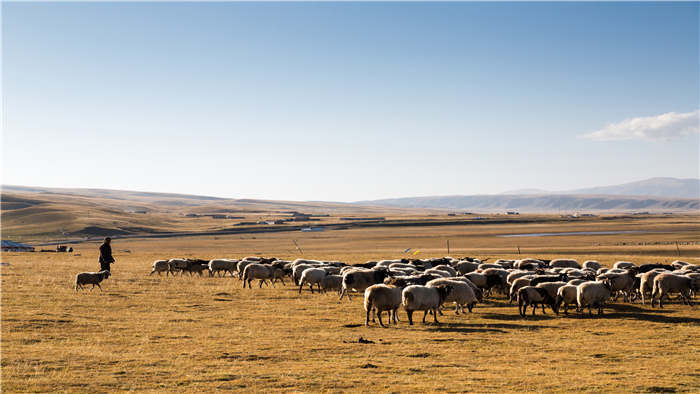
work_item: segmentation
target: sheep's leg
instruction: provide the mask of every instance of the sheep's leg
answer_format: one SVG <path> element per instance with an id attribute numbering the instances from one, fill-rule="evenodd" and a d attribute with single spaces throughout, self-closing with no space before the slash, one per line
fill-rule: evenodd
<path id="1" fill-rule="evenodd" d="M 376 307 L 369 306 L 372 311 L 372 322 L 375 323 L 376 323 L 376 317 L 377 311 Z"/>
<path id="2" fill-rule="evenodd" d="M 422 318 L 422 323 L 426 324 L 426 317 L 428 313 L 428 310 L 425 310 L 424 313 L 423 320 Z M 437 313 L 431 310 L 432 313 L 436 314 Z"/>
<path id="3" fill-rule="evenodd" d="M 311 294 L 314 294 L 313 285 L 312 283 L 309 283 L 309 287 L 310 287 Z"/>
<path id="4" fill-rule="evenodd" d="M 409 324 L 409 325 L 413 325 L 412 317 L 413 313 L 413 310 L 406 310 L 408 318 Z"/>
<path id="5" fill-rule="evenodd" d="M 532 306 L 532 315 L 534 316 L 537 309 L 537 305 L 536 303 L 530 306 Z"/>
<path id="6" fill-rule="evenodd" d="M 365 326 L 369 326 L 369 322 L 370 310 L 373 308 L 369 307 L 368 308 L 366 311 L 366 315 Z"/>
<path id="7" fill-rule="evenodd" d="M 393 309 L 393 321 L 396 326 L 398 323 L 398 312 L 397 314 L 398 308 L 394 308 L 396 309 Z"/>
<path id="8" fill-rule="evenodd" d="M 282 277 L 280 277 L 279 280 L 281 281 L 283 286 L 287 286 L 286 285 Z"/>
<path id="9" fill-rule="evenodd" d="M 434 320 L 434 322 L 437 324 L 439 324 L 439 321 L 437 319 L 437 313 L 435 313 L 433 314 Z"/>
<path id="10" fill-rule="evenodd" d="M 343 287 L 340 293 L 340 296 L 339 301 L 341 301 L 343 297 L 346 293 L 346 289 L 344 288 Z"/>
<path id="11" fill-rule="evenodd" d="M 379 312 L 378 310 L 378 319 L 381 326 L 382 327 L 386 328 L 386 324 L 385 326 L 382 320 L 382 312 L 384 312 L 380 310 Z M 389 311 L 387 311 L 389 316 L 389 322 L 390 324 L 391 316 L 391 312 Z"/>
<path id="12" fill-rule="evenodd" d="M 262 278 L 259 282 L 259 288 L 263 288 L 262 287 L 263 282 L 265 282 L 264 278 L 263 280 Z"/>
<path id="13" fill-rule="evenodd" d="M 663 308 L 663 299 L 665 295 L 666 297 L 665 291 L 664 293 L 662 289 L 662 291 L 660 291 L 659 302 L 659 308 Z"/>
<path id="14" fill-rule="evenodd" d="M 543 302 L 541 305 L 542 309 L 542 313 L 545 314 L 546 314 L 545 309 L 545 305 Z"/>
<path id="15" fill-rule="evenodd" d="M 101 285 L 98 283 L 96 284 L 100 290 L 101 292 L 102 290 Z"/>
<path id="16" fill-rule="evenodd" d="M 321 282 L 317 283 L 318 292 L 320 293 L 321 291 L 321 287 L 320 283 Z"/>
<path id="17" fill-rule="evenodd" d="M 303 288 L 303 284 L 304 283 L 300 284 L 298 294 L 301 294 Z"/>
<path id="18" fill-rule="evenodd" d="M 154 270 L 156 269 L 152 270 L 152 272 L 148 275 L 150 276 L 157 271 Z"/>

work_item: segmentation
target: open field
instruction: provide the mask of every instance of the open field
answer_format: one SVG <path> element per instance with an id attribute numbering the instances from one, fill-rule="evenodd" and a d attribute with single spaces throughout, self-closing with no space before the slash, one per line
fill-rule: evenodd
<path id="1" fill-rule="evenodd" d="M 2 390 L 7 391 L 102 391 L 106 390 L 203 391 L 226 389 L 261 391 L 434 391 L 513 392 L 525 391 L 700 392 L 700 309 L 675 303 L 662 310 L 636 304 L 612 303 L 603 317 L 539 315 L 523 319 L 501 296 L 477 305 L 472 314 L 457 316 L 447 310 L 440 326 L 417 324 L 410 328 L 401 309 L 398 328 L 363 327 L 364 315 L 359 295 L 339 303 L 336 295 L 298 294 L 294 286 L 245 290 L 237 279 L 217 278 L 147 276 L 154 259 L 174 257 L 241 257 L 254 254 L 289 259 L 300 257 L 291 240 L 297 240 L 306 257 L 355 263 L 373 259 L 402 257 L 404 249 L 420 250 L 418 257 L 446 256 L 445 240 L 451 240 L 451 255 L 485 258 L 517 258 L 517 246 L 525 257 L 595 259 L 607 266 L 620 259 L 636 262 L 669 262 L 679 258 L 694 263 L 700 262 L 700 228 L 696 215 L 679 216 L 559 223 L 408 227 L 342 230 L 311 233 L 296 232 L 159 239 L 117 239 L 113 244 L 115 255 L 114 276 L 103 283 L 104 291 L 73 292 L 72 285 L 76 272 L 97 270 L 97 243 L 78 244 L 76 254 L 46 253 L 3 253 L 2 280 Z M 609 235 L 502 238 L 495 235 L 539 232 L 644 230 L 654 232 Z M 358 343 L 359 336 L 375 343 Z"/>

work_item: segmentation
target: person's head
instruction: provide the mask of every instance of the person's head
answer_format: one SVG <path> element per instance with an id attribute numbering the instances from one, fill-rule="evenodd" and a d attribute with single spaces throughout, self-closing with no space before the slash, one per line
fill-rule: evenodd
<path id="1" fill-rule="evenodd" d="M 111 237 L 105 237 L 104 242 L 104 243 L 109 244 L 111 241 Z"/>

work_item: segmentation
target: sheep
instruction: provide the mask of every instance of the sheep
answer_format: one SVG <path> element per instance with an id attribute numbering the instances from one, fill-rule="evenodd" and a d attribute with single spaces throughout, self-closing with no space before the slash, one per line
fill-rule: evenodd
<path id="1" fill-rule="evenodd" d="M 492 287 L 500 288 L 505 295 L 508 291 L 507 284 L 507 277 L 510 271 L 500 268 L 489 268 L 481 272 L 486 276 L 487 282 L 487 290 L 490 295 Z"/>
<path id="2" fill-rule="evenodd" d="M 247 265 L 251 264 L 256 263 L 257 260 L 253 261 L 253 260 L 242 259 L 244 260 L 239 261 L 236 266 L 236 270 L 238 273 L 238 279 L 242 279 L 244 271 Z"/>
<path id="3" fill-rule="evenodd" d="M 457 271 L 452 267 L 447 265 L 439 265 L 432 268 L 434 270 L 440 270 L 448 273 L 450 277 L 453 277 L 457 275 Z"/>
<path id="4" fill-rule="evenodd" d="M 586 279 L 572 279 L 567 282 L 568 285 L 572 285 L 577 286 L 582 283 L 584 283 L 590 281 Z"/>
<path id="5" fill-rule="evenodd" d="M 567 283 L 565 282 L 544 282 L 546 283 L 541 283 L 536 285 L 535 287 L 544 289 L 548 292 L 549 296 L 553 299 L 556 299 L 558 289 L 563 286 L 567 285 Z"/>
<path id="6" fill-rule="evenodd" d="M 78 289 L 83 289 L 83 286 L 86 285 L 91 284 L 93 290 L 96 284 L 101 291 L 102 291 L 100 284 L 101 281 L 108 278 L 110 275 L 110 270 L 104 270 L 99 272 L 84 272 L 76 274 L 75 285 L 75 290 L 77 293 Z"/>
<path id="7" fill-rule="evenodd" d="M 669 271 L 673 271 L 675 269 L 674 266 L 667 264 L 644 264 L 640 266 L 639 266 L 637 270 L 639 274 L 648 272 L 657 269 L 664 269 Z"/>
<path id="8" fill-rule="evenodd" d="M 602 267 L 600 263 L 598 261 L 592 260 L 587 260 L 589 261 L 585 261 L 582 266 L 583 269 L 590 269 L 594 271 L 596 271 Z"/>
<path id="9" fill-rule="evenodd" d="M 520 288 L 527 286 L 530 286 L 531 282 L 531 278 L 524 277 L 520 277 L 513 281 L 510 288 L 509 295 L 509 302 L 511 303 L 517 299 L 517 295 Z"/>
<path id="10" fill-rule="evenodd" d="M 564 305 L 564 313 L 568 316 L 568 305 L 571 304 L 577 305 L 577 291 L 578 285 L 568 284 L 558 288 L 556 297 L 555 302 L 555 306 L 557 314 L 563 302 Z"/>
<path id="11" fill-rule="evenodd" d="M 470 286 L 478 302 L 483 302 L 483 294 L 482 290 L 478 287 L 466 277 L 453 277 L 449 278 L 446 278 L 453 281 L 457 281 L 465 283 L 469 286 Z"/>
<path id="12" fill-rule="evenodd" d="M 624 301 L 627 302 L 630 297 L 634 287 L 637 272 L 635 267 L 631 267 L 622 273 L 614 273 L 608 272 L 602 275 L 597 276 L 596 280 L 600 281 L 605 280 L 609 280 L 613 293 L 622 292 Z"/>
<path id="13" fill-rule="evenodd" d="M 324 277 L 328 275 L 327 271 L 321 268 L 306 268 L 302 273 L 299 282 L 299 293 L 300 295 L 304 284 L 308 284 L 310 288 L 312 295 L 313 293 L 313 285 L 317 285 L 320 294 L 321 291 L 321 282 Z"/>
<path id="14" fill-rule="evenodd" d="M 684 266 L 689 265 L 689 263 L 684 261 L 678 260 L 676 260 L 671 263 L 671 265 L 676 269 L 680 269 Z"/>
<path id="15" fill-rule="evenodd" d="M 499 259 L 493 263 L 496 264 L 506 269 L 512 269 L 514 264 L 515 260 L 510 260 Z"/>
<path id="16" fill-rule="evenodd" d="M 557 275 L 537 275 L 533 278 L 531 280 L 531 286 L 535 286 L 541 283 L 552 282 L 557 282 L 564 281 L 564 282 L 568 280 L 568 276 L 565 274 L 561 274 Z"/>
<path id="17" fill-rule="evenodd" d="M 451 275 L 449 272 L 438 269 L 432 268 L 431 269 L 425 270 L 424 273 L 438 276 L 447 278 L 448 277 L 454 276 L 455 275 Z"/>
<path id="18" fill-rule="evenodd" d="M 336 290 L 339 294 L 342 287 L 342 276 L 340 275 L 329 274 L 324 277 L 321 281 L 321 288 L 323 292 L 327 292 L 329 290 Z"/>
<path id="19" fill-rule="evenodd" d="M 473 307 L 476 302 L 476 296 L 472 288 L 467 283 L 458 280 L 446 279 L 441 278 L 439 279 L 434 279 L 426 284 L 427 287 L 437 287 L 441 285 L 448 285 L 452 287 L 452 290 L 444 300 L 444 302 L 455 302 L 455 312 L 458 316 L 461 310 L 463 314 L 465 304 L 471 313 Z"/>
<path id="20" fill-rule="evenodd" d="M 615 269 L 626 269 L 634 267 L 636 267 L 636 264 L 626 261 L 618 261 L 614 263 L 612 268 Z"/>
<path id="21" fill-rule="evenodd" d="M 248 288 L 252 288 L 251 285 L 251 281 L 255 279 L 260 279 L 259 286 L 261 288 L 263 283 L 268 279 L 272 280 L 274 275 L 274 269 L 271 265 L 256 263 L 252 263 L 245 266 L 242 277 L 243 283 L 243 288 L 245 288 L 247 281 Z"/>
<path id="22" fill-rule="evenodd" d="M 413 325 L 412 315 L 415 310 L 423 310 L 424 314 L 422 322 L 425 323 L 425 319 L 429 310 L 433 311 L 434 323 L 439 324 L 437 317 L 437 310 L 453 289 L 450 285 L 442 285 L 435 287 L 431 287 L 416 285 L 412 285 L 403 289 L 402 294 L 402 304 L 408 315 L 409 325 Z"/>
<path id="23" fill-rule="evenodd" d="M 292 274 L 292 279 L 295 285 L 299 285 L 299 281 L 304 270 L 311 268 L 315 268 L 315 265 L 307 264 L 308 263 L 305 263 L 301 264 L 293 265 Z"/>
<path id="24" fill-rule="evenodd" d="M 371 311 L 378 315 L 380 326 L 386 327 L 382 320 L 382 312 L 386 311 L 389 315 L 389 325 L 393 319 L 394 324 L 398 324 L 397 311 L 402 302 L 402 288 L 383 284 L 375 284 L 365 289 L 364 294 L 364 306 L 366 313 L 365 325 L 369 326 L 369 316 Z M 374 314 L 372 320 L 374 323 Z"/>
<path id="25" fill-rule="evenodd" d="M 556 312 L 554 305 L 555 301 L 554 300 L 545 289 L 532 286 L 526 286 L 519 289 L 517 295 L 519 311 L 520 315 L 524 317 L 528 306 L 532 306 L 532 313 L 534 316 L 537 305 L 541 305 L 543 314 L 545 313 L 545 304 L 551 305 L 552 310 Z"/>
<path id="26" fill-rule="evenodd" d="M 388 276 L 388 270 L 379 268 L 378 269 L 368 270 L 362 270 L 346 271 L 343 275 L 343 279 L 341 293 L 339 300 L 342 300 L 343 296 L 346 294 L 349 302 L 351 300 L 350 293 L 351 290 L 359 291 L 363 291 L 368 287 L 374 284 L 382 283 L 384 279 Z"/>
<path id="27" fill-rule="evenodd" d="M 595 275 L 598 276 L 608 272 L 611 269 L 603 267 L 602 267 L 597 270 L 596 269 Z"/>
<path id="28" fill-rule="evenodd" d="M 535 271 L 514 270 L 516 271 L 511 271 L 508 275 L 506 281 L 508 285 L 512 285 L 515 280 L 521 277 L 522 277 L 535 274 Z"/>
<path id="29" fill-rule="evenodd" d="M 504 267 L 498 264 L 492 263 L 483 263 L 478 266 L 478 270 L 483 271 L 487 269 L 492 268 L 500 269 L 504 268 Z"/>
<path id="30" fill-rule="evenodd" d="M 168 262 L 168 269 L 173 276 L 175 276 L 175 273 L 178 272 L 182 273 L 186 268 L 188 263 L 185 259 L 170 259 Z"/>
<path id="31" fill-rule="evenodd" d="M 642 273 L 637 275 L 640 279 L 639 288 L 639 292 L 641 296 L 641 300 L 643 305 L 645 304 L 645 297 L 647 292 L 651 292 L 653 289 L 653 282 L 655 277 L 661 273 L 669 271 L 661 269 L 655 269 L 650 271 Z"/>
<path id="32" fill-rule="evenodd" d="M 679 275 L 671 273 L 661 273 L 653 279 L 653 289 L 651 297 L 651 304 L 654 308 L 656 299 L 658 296 L 659 303 L 659 307 L 663 309 L 663 298 L 672 292 L 678 292 L 686 303 L 692 307 L 692 303 L 689 292 L 698 290 L 698 283 L 696 279 L 683 275 Z"/>
<path id="33" fill-rule="evenodd" d="M 467 273 L 476 271 L 479 265 L 479 263 L 466 261 L 461 261 L 454 265 L 455 270 L 461 275 L 467 274 Z"/>
<path id="34" fill-rule="evenodd" d="M 513 268 L 517 269 L 526 270 L 533 270 L 545 266 L 545 262 L 541 260 L 536 259 L 532 258 L 525 258 L 527 259 L 516 260 L 513 265 Z"/>
<path id="35" fill-rule="evenodd" d="M 695 265 L 691 264 L 689 264 L 684 266 L 679 270 L 683 271 L 688 272 L 700 272 L 700 266 Z"/>
<path id="36" fill-rule="evenodd" d="M 213 259 L 209 261 L 208 266 L 210 277 L 213 277 L 216 272 L 220 277 L 223 270 L 223 277 L 228 272 L 232 278 L 237 265 L 238 260 L 224 259 Z"/>
<path id="37" fill-rule="evenodd" d="M 572 259 L 556 259 L 551 261 L 550 260 L 549 267 L 570 268 L 575 268 L 580 269 L 581 267 L 577 261 Z"/>
<path id="38" fill-rule="evenodd" d="M 149 276 L 156 272 L 158 272 L 159 276 L 161 276 L 161 272 L 166 272 L 166 276 L 168 276 L 170 272 L 168 262 L 168 260 L 155 260 L 153 264 L 153 268 L 151 274 L 150 272 Z"/>
<path id="39" fill-rule="evenodd" d="M 184 268 L 182 269 L 181 273 L 188 272 L 191 277 L 195 272 L 201 277 L 204 270 L 208 270 L 208 261 L 199 259 L 185 259 L 186 264 Z"/>
<path id="40" fill-rule="evenodd" d="M 599 282 L 586 282 L 577 286 L 577 305 L 579 311 L 583 311 L 584 307 L 588 306 L 589 315 L 592 315 L 591 308 L 594 307 L 598 308 L 598 314 L 602 315 L 605 302 L 611 297 L 612 293 L 610 283 L 606 280 Z"/>

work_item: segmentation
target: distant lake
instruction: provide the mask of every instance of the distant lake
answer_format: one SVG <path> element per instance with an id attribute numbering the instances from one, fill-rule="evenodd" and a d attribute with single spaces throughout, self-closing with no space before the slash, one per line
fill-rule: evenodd
<path id="1" fill-rule="evenodd" d="M 533 237 L 556 236 L 562 236 L 585 235 L 607 235 L 626 234 L 649 233 L 659 233 L 659 231 L 631 230 L 625 231 L 592 231 L 570 232 L 559 232 L 537 233 L 508 234 L 502 235 L 498 235 L 495 237 L 502 237 L 506 238 L 517 237 Z"/>

